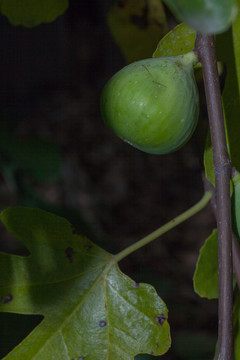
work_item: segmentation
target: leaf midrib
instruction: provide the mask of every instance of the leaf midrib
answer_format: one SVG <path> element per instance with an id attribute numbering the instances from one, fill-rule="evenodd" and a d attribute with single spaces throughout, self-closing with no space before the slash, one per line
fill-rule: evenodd
<path id="1" fill-rule="evenodd" d="M 66 318 L 65 319 L 60 327 L 52 333 L 52 334 L 44 344 L 39 350 L 32 358 L 32 360 L 36 358 L 43 350 L 44 348 L 50 341 L 56 333 L 61 331 L 62 334 L 62 329 L 71 319 L 78 309 L 81 304 L 82 306 L 82 304 L 90 293 L 91 293 L 101 280 L 101 279 L 105 277 L 110 270 L 110 268 L 114 265 L 114 261 L 113 260 L 112 262 L 110 257 L 109 262 L 106 266 L 102 273 L 99 276 L 93 283 L 92 285 L 84 295 L 69 316 Z M 42 324 L 38 325 L 41 326 L 41 325 Z"/>

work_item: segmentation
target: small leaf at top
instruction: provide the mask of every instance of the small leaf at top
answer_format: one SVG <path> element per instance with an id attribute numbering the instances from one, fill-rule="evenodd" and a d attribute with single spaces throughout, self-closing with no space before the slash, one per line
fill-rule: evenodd
<path id="1" fill-rule="evenodd" d="M 218 298 L 218 252 L 217 235 L 217 231 L 218 230 L 214 229 L 211 235 L 206 239 L 205 243 L 200 250 L 200 252 L 195 271 L 193 279 L 194 289 L 197 294 L 202 297 L 205 297 L 209 299 L 213 299 Z"/>
<path id="2" fill-rule="evenodd" d="M 129 63 L 138 60 L 151 57 L 154 50 L 160 38 L 162 38 L 167 32 L 167 22 L 163 6 L 161 0 L 150 0 L 146 2 L 145 0 L 119 0 L 116 4 L 112 6 L 108 15 L 108 24 L 113 37 L 120 48 L 125 58 Z"/>
<path id="3" fill-rule="evenodd" d="M 183 21 L 194 29 L 200 32 L 205 33 L 209 33 L 213 34 L 220 33 L 225 31 L 229 28 L 236 17 L 238 10 L 236 0 L 200 0 L 196 1 L 184 0 L 164 0 L 167 5 L 172 11 L 177 18 L 181 21 Z"/>
<path id="4" fill-rule="evenodd" d="M 187 53 L 193 50 L 195 45 L 196 33 L 195 31 L 185 24 L 181 23 L 182 24 L 177 25 L 174 29 L 167 33 L 160 41 L 152 57 L 165 57 L 182 55 Z"/>
<path id="5" fill-rule="evenodd" d="M 68 7 L 68 0 L 12 0 L 0 0 L 0 9 L 2 14 L 6 16 L 12 25 L 22 25 L 26 27 L 32 27 L 38 25 L 42 23 L 48 23 L 54 21 L 56 18 L 64 13 Z"/>
<path id="6" fill-rule="evenodd" d="M 14 349 L 3 359 L 8 360 L 48 360 L 53 359 L 64 360 L 69 359 L 100 360 L 131 360 L 138 353 L 150 353 L 156 355 L 160 355 L 166 352 L 170 345 L 169 325 L 167 319 L 167 308 L 152 286 L 142 283 L 138 284 L 122 273 L 114 262 L 114 256 L 105 251 L 74 231 L 69 222 L 62 218 L 41 210 L 20 207 L 7 209 L 1 213 L 1 220 L 10 233 L 20 240 L 29 250 L 32 255 L 25 257 L 0 253 L 0 265 L 2 270 L 0 274 L 0 311 L 24 314 L 39 314 L 44 316 L 43 321 Z"/>

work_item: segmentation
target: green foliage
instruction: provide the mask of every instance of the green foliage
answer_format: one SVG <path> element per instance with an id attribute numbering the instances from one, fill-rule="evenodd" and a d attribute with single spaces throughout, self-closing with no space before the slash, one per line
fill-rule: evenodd
<path id="1" fill-rule="evenodd" d="M 218 297 L 218 256 L 217 233 L 216 228 L 212 233 L 206 240 L 200 251 L 200 254 L 197 262 L 196 269 L 194 275 L 193 281 L 194 285 L 194 289 L 197 294 L 202 297 L 207 297 L 205 298 L 213 299 Z"/>
<path id="2" fill-rule="evenodd" d="M 174 29 L 167 33 L 164 38 L 161 39 L 152 57 L 161 57 L 176 56 L 185 54 L 193 50 L 195 45 L 196 33 L 195 31 L 185 24 L 181 23 L 182 24 L 177 25 Z"/>
<path id="3" fill-rule="evenodd" d="M 167 33 L 167 22 L 163 6 L 161 0 L 150 0 L 146 2 L 145 0 L 127 0 L 125 1 L 119 1 L 111 7 L 107 18 L 109 27 L 112 35 L 115 41 L 120 48 L 122 53 L 127 61 L 130 63 L 136 60 L 147 58 L 152 56 L 152 54 L 160 38 Z"/>
<path id="4" fill-rule="evenodd" d="M 4 160 L 0 165 L 4 171 L 22 171 L 30 173 L 35 179 L 40 181 L 52 179 L 59 174 L 62 158 L 58 148 L 55 144 L 39 138 L 34 138 L 22 139 L 14 137 L 7 131 L 2 128 L 0 132 L 0 151 Z"/>
<path id="5" fill-rule="evenodd" d="M 164 0 L 167 5 L 172 11 L 179 20 L 184 22 L 196 30 L 200 32 L 207 33 L 220 33 L 227 30 L 231 25 L 235 18 L 237 14 L 238 9 L 237 5 L 236 0 L 200 0 L 196 1 L 182 0 Z"/>
<path id="6" fill-rule="evenodd" d="M 170 345 L 169 325 L 167 319 L 167 308 L 152 286 L 143 283 L 137 284 L 121 272 L 114 260 L 114 256 L 108 253 L 85 238 L 76 233 L 68 221 L 62 218 L 38 209 L 22 208 L 9 208 L 1 213 L 1 220 L 10 233 L 22 242 L 30 252 L 30 256 L 24 257 L 2 253 L 0 255 L 0 266 L 2 270 L 0 276 L 0 310 L 6 312 L 43 315 L 44 319 L 21 344 L 5 357 L 6 360 L 20 359 L 29 360 L 33 358 L 37 360 L 57 358 L 62 360 L 84 358 L 89 360 L 110 359 L 129 360 L 139 353 L 153 353 L 157 355 L 165 353 Z"/>
<path id="7" fill-rule="evenodd" d="M 240 106 L 239 87 L 240 89 L 240 12 L 236 20 L 233 25 L 232 29 L 227 32 L 216 37 L 217 58 L 225 64 L 227 71 L 226 79 L 222 95 L 222 102 L 224 114 L 228 149 L 232 164 L 240 172 L 240 151 L 239 142 L 240 124 L 239 120 Z M 204 155 L 205 174 L 209 181 L 213 184 L 215 183 L 214 177 L 213 158 L 210 137 L 208 134 Z"/>
<path id="8" fill-rule="evenodd" d="M 0 253 L 0 311 L 7 313 L 42 315 L 44 318 L 24 340 L 3 359 L 7 360 L 46 359 L 129 360 L 138 354 L 137 358 L 148 359 L 152 356 L 143 354 L 162 355 L 167 351 L 170 345 L 170 335 L 166 305 L 158 296 L 153 287 L 147 284 L 137 284 L 119 270 L 116 256 L 108 253 L 84 237 L 76 233 L 70 224 L 64 219 L 38 209 L 20 208 L 9 208 L 0 214 L 1 220 L 10 233 L 22 242 L 31 253 L 27 257 Z M 239 96 L 240 66 L 240 14 L 237 18 L 237 4 L 236 0 L 164 0 L 179 20 L 186 22 L 179 25 L 162 38 L 168 29 L 164 8 L 160 0 L 127 0 L 123 1 L 103 0 L 113 4 L 108 15 L 108 23 L 113 36 L 128 62 L 151 56 L 157 42 L 161 38 L 153 57 L 174 57 L 188 53 L 193 50 L 197 31 L 216 34 L 226 31 L 236 18 L 232 28 L 225 33 L 216 36 L 217 58 L 227 66 L 227 75 L 222 97 L 228 148 L 233 166 L 240 172 L 239 122 L 240 104 Z M 27 171 L 37 180 L 47 179 L 55 176 L 60 169 L 61 157 L 55 146 L 39 139 L 19 140 L 6 133 L 0 135 L 0 150 L 4 160 L 1 165 L 4 172 L 9 167 L 11 171 Z M 67 9 L 69 0 L 0 0 L 0 10 L 12 24 L 30 27 L 53 21 Z M 217 230 L 213 231 L 201 249 L 193 280 L 196 294 L 214 300 L 218 295 Z M 234 190 L 232 200 L 233 225 L 238 237 L 240 233 L 240 187 L 239 173 L 234 181 Z M 194 357 L 195 349 L 194 339 L 189 333 L 180 335 L 176 344 L 179 353 L 187 359 Z M 214 184 L 213 158 L 210 138 L 208 135 L 204 155 L 205 176 Z M 240 358 L 239 314 L 240 296 L 238 293 L 234 308 L 235 348 L 235 358 Z M 143 116 L 147 117 L 148 113 L 137 113 L 134 104 L 134 110 L 130 117 L 138 126 L 139 134 L 146 134 L 145 122 L 139 129 Z M 178 103 L 190 109 L 190 104 L 185 102 L 174 82 L 179 97 L 175 104 L 174 111 L 179 115 Z M 151 72 L 142 65 L 141 70 L 146 76 L 144 80 L 145 90 L 152 101 L 153 97 L 146 85 Z M 162 80 L 155 81 L 151 79 L 150 84 L 162 88 Z M 122 87 L 133 93 L 133 89 L 128 80 Z M 154 136 L 158 133 L 154 127 L 149 132 Z M 208 349 L 203 349 L 200 357 L 208 354 Z M 120 103 L 120 109 L 127 109 L 126 104 Z M 168 108 L 169 95 L 164 102 Z M 154 108 L 151 101 L 148 111 Z M 192 134 L 194 124 L 186 139 Z M 171 124 L 171 128 L 176 132 L 177 128 Z"/>
<path id="9" fill-rule="evenodd" d="M 32 27 L 38 25 L 42 23 L 46 23 L 54 21 L 57 17 L 63 14 L 66 10 L 68 6 L 68 0 L 12 0 L 0 0 L 0 9 L 2 14 L 6 16 L 12 25 L 22 25 L 26 27 Z"/>
<path id="10" fill-rule="evenodd" d="M 232 27 L 232 32 L 230 29 L 228 32 L 218 36 L 216 42 L 218 60 L 224 62 L 227 68 L 227 73 L 226 80 L 222 96 L 223 105 L 225 117 L 228 146 L 232 164 L 239 172 L 240 170 L 240 151 L 239 142 L 240 124 L 239 120 L 240 104 L 240 95 L 239 97 L 240 89 L 240 12 Z"/>

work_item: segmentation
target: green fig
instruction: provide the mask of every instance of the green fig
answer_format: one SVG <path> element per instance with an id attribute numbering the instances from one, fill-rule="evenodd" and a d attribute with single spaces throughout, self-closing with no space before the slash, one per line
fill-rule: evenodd
<path id="1" fill-rule="evenodd" d="M 199 103 L 198 90 L 195 81 L 193 67 L 198 61 L 197 57 L 193 51 L 186 54 L 175 57 L 159 58 L 152 58 L 135 62 L 123 68 L 112 77 L 104 87 L 101 98 L 101 113 L 104 121 L 111 130 L 123 140 L 127 142 L 136 148 L 145 152 L 155 154 L 166 154 L 177 150 L 185 144 L 191 136 L 197 124 L 199 109 Z"/>

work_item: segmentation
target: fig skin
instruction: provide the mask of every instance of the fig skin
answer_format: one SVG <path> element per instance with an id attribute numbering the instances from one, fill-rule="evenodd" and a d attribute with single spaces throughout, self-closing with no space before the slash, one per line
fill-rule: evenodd
<path id="1" fill-rule="evenodd" d="M 137 61 L 123 68 L 112 77 L 104 87 L 101 98 L 101 111 L 102 117 L 105 123 L 116 135 L 136 148 L 145 152 L 153 154 L 165 154 L 173 152 L 177 150 L 187 142 L 191 136 L 196 126 L 199 113 L 199 102 L 198 91 L 194 76 L 193 66 L 198 62 L 197 56 L 192 52 L 175 57 L 157 58 L 153 58 Z"/>

